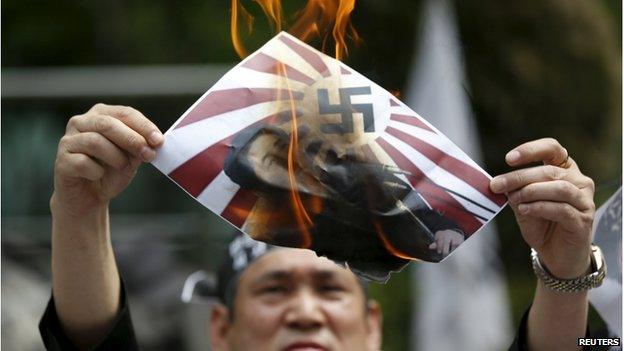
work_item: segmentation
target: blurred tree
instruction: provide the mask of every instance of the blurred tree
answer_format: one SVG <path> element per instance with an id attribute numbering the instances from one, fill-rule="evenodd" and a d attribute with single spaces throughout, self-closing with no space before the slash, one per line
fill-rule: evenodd
<path id="1" fill-rule="evenodd" d="M 470 85 L 469 92 L 481 134 L 486 165 L 488 170 L 494 173 L 508 172 L 509 168 L 504 163 L 503 154 L 515 145 L 538 137 L 553 136 L 560 140 L 585 173 L 594 179 L 597 185 L 597 205 L 617 189 L 621 172 L 621 44 L 615 35 L 617 27 L 608 12 L 604 2 L 537 0 L 518 2 L 505 2 L 468 0 L 456 1 Z M 516 318 L 523 310 L 532 297 L 524 292 L 529 290 L 516 288 L 518 284 L 533 284 L 532 272 L 516 263 L 526 261 L 526 246 L 522 241 L 510 211 L 505 211 L 498 218 L 499 232 L 506 234 L 501 236 L 502 246 L 507 253 L 503 256 L 508 271 L 516 279 L 510 288 Z M 621 2 L 612 5 L 618 8 L 621 12 Z"/>
<path id="2" fill-rule="evenodd" d="M 620 108 L 621 74 L 619 48 L 613 25 L 603 3 L 578 0 L 561 2 L 556 0 L 503 3 L 492 1 L 468 1 L 457 2 L 470 83 L 470 94 L 483 138 L 486 162 L 492 170 L 502 171 L 507 168 L 502 164 L 501 152 L 529 139 L 549 135 L 556 137 L 567 146 L 570 153 L 588 175 L 593 176 L 598 185 L 615 178 L 621 173 L 621 112 Z"/>

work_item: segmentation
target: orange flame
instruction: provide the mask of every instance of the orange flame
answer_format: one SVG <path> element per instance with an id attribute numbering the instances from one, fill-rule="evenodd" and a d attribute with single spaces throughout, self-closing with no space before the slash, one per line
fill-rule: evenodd
<path id="1" fill-rule="evenodd" d="M 312 241 L 308 228 L 312 226 L 313 222 L 306 209 L 301 199 L 298 189 L 298 185 L 296 177 L 296 167 L 297 163 L 295 154 L 299 148 L 297 114 L 295 101 L 292 95 L 292 90 L 288 86 L 289 102 L 292 124 L 291 138 L 289 145 L 287 157 L 288 175 L 290 188 L 289 191 L 297 223 L 303 238 L 302 248 L 310 248 Z M 278 66 L 280 75 L 287 77 L 286 67 L 282 62 Z M 287 78 L 285 83 L 288 84 Z"/>
<path id="2" fill-rule="evenodd" d="M 339 60 L 343 59 L 348 53 L 346 37 L 351 38 L 354 42 L 359 43 L 360 37 L 350 21 L 350 17 L 355 5 L 355 0 L 308 0 L 304 8 L 297 13 L 297 18 L 287 31 L 303 41 L 309 41 L 314 35 L 322 38 L 322 51 L 326 53 L 327 43 L 331 34 L 334 44 L 334 57 Z M 246 57 L 248 53 L 243 44 L 239 34 L 239 15 L 245 23 L 250 33 L 253 26 L 253 18 L 238 0 L 232 0 L 231 19 L 231 36 L 234 47 L 237 53 L 241 58 Z M 283 18 L 281 0 L 254 0 L 262 9 L 276 33 L 282 30 Z"/>
<path id="3" fill-rule="evenodd" d="M 280 32 L 282 27 L 282 9 L 281 0 L 253 0 L 260 5 L 263 11 L 269 19 L 270 22 L 276 32 Z"/>
<path id="4" fill-rule="evenodd" d="M 377 234 L 379 238 L 388 252 L 397 257 L 409 260 L 418 260 L 413 257 L 401 251 L 394 246 L 387 237 L 381 226 L 377 221 L 373 221 L 374 226 Z"/>
<path id="5" fill-rule="evenodd" d="M 322 50 L 326 53 L 327 43 L 333 40 L 335 58 L 339 60 L 343 59 L 348 53 L 346 37 L 358 43 L 361 39 L 350 21 L 350 17 L 355 5 L 355 0 L 308 0 L 304 8 L 296 14 L 296 19 L 288 31 L 293 35 L 304 41 L 317 37 L 322 40 Z M 321 213 L 323 205 L 320 197 L 303 195 L 303 200 L 297 177 L 299 162 L 297 155 L 299 148 L 298 121 L 295 101 L 292 95 L 292 91 L 289 86 L 287 90 L 289 96 L 291 119 L 291 131 L 287 157 L 289 192 L 294 219 L 300 231 L 303 240 L 302 247 L 307 248 L 312 245 L 312 239 L 309 229 L 315 225 L 308 211 L 312 213 Z M 247 29 L 248 33 L 252 32 L 254 18 L 245 8 L 239 0 L 231 0 L 231 38 L 236 52 L 241 58 L 246 57 L 248 53 L 239 34 L 239 27 L 242 27 L 241 22 Z M 282 5 L 281 0 L 252 0 L 259 5 L 269 21 L 273 29 L 277 32 L 282 30 L 283 22 Z M 281 62 L 278 66 L 279 76 L 287 77 L 286 67 Z M 289 84 L 288 79 L 284 79 L 285 83 Z"/>
<path id="6" fill-rule="evenodd" d="M 340 60 L 348 54 L 347 46 L 344 38 L 347 31 L 348 30 L 354 40 L 359 41 L 359 36 L 349 21 L 351 12 L 354 10 L 355 4 L 355 0 L 348 0 L 346 1 L 340 1 L 337 13 L 336 14 L 336 18 L 332 33 L 335 43 L 335 55 L 336 59 Z"/>
<path id="7" fill-rule="evenodd" d="M 246 25 L 249 33 L 252 31 L 253 23 L 253 18 L 245 8 L 238 3 L 238 0 L 231 0 L 231 37 L 234 48 L 237 54 L 242 58 L 247 56 L 248 54 L 240 38 L 238 28 L 239 17 L 239 13 Z"/>

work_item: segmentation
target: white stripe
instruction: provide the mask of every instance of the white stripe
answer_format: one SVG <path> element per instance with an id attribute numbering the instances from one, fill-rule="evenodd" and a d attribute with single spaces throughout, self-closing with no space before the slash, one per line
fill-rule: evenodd
<path id="1" fill-rule="evenodd" d="M 405 133 L 418 138 L 445 153 L 454 157 L 471 166 L 476 170 L 484 174 L 487 178 L 491 178 L 488 174 L 482 171 L 480 166 L 477 164 L 459 148 L 445 137 L 441 137 L 440 134 L 436 134 L 430 131 L 397 121 L 391 120 L 388 125 Z"/>
<path id="2" fill-rule="evenodd" d="M 486 219 L 486 220 L 490 220 L 496 214 L 485 210 L 482 208 L 462 198 L 451 193 L 447 193 L 456 200 L 467 210 Z M 479 218 L 475 217 L 475 218 L 479 220 L 483 223 L 485 223 L 484 221 Z"/>
<path id="3" fill-rule="evenodd" d="M 192 157 L 221 140 L 240 131 L 246 127 L 264 118 L 282 111 L 288 111 L 287 102 L 283 104 L 272 101 L 255 105 L 242 109 L 228 112 L 193 123 L 177 129 L 171 129 L 165 133 L 165 143 L 157 152 L 156 159 L 152 162 L 161 172 L 168 174 Z"/>
<path id="4" fill-rule="evenodd" d="M 222 171 L 221 171 L 215 179 L 198 195 L 197 200 L 206 207 L 215 213 L 218 214 L 222 213 L 225 208 L 235 195 L 240 188 L 240 186 L 234 182 Z"/>
<path id="5" fill-rule="evenodd" d="M 324 78 L 315 68 L 292 49 L 285 43 L 277 38 L 268 42 L 261 51 L 285 63 L 310 77 L 316 81 L 320 80 Z M 324 60 L 324 55 L 315 50 L 311 50 L 329 67 L 328 60 Z M 301 44 L 301 42 L 295 39 L 293 41 Z"/>
<path id="6" fill-rule="evenodd" d="M 416 115 L 435 131 L 438 133 L 440 133 L 438 129 L 433 126 L 430 122 L 421 116 L 416 112 L 406 105 L 400 100 L 396 98 L 393 99 L 398 102 L 400 106 L 392 106 L 390 107 L 390 111 L 391 113 L 407 115 Z"/>
<path id="7" fill-rule="evenodd" d="M 391 135 L 387 134 L 382 137 L 398 150 L 414 164 L 432 180 L 439 185 L 452 190 L 497 212 L 500 207 L 494 203 L 489 199 L 471 186 L 451 173 L 448 172 L 401 140 Z"/>

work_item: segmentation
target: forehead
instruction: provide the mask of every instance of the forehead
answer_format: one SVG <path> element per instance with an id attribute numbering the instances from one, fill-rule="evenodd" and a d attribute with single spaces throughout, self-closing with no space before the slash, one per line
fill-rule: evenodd
<path id="1" fill-rule="evenodd" d="M 312 251 L 303 249 L 285 248 L 281 248 L 272 251 L 259 258 L 246 269 L 241 276 L 240 284 L 244 281 L 250 281 L 256 278 L 271 272 L 283 272 L 294 276 L 303 277 L 313 275 L 320 273 L 325 273 L 342 278 L 357 285 L 357 279 L 353 273 L 347 269 L 339 266 L 330 260 L 324 257 L 319 257 Z"/>
<path id="2" fill-rule="evenodd" d="M 262 133 L 254 138 L 250 146 L 252 146 L 249 151 L 253 152 L 256 151 L 260 151 L 266 149 L 271 149 L 275 147 L 275 144 L 278 138 L 275 134 L 271 133 Z"/>

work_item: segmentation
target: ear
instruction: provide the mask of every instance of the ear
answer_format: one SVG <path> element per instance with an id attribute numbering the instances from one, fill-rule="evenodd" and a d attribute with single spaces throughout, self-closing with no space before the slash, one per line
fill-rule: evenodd
<path id="1" fill-rule="evenodd" d="M 229 350 L 228 338 L 227 337 L 231 326 L 229 312 L 228 308 L 222 304 L 218 303 L 212 307 L 208 326 L 210 339 L 211 349 L 215 351 L 225 351 Z"/>
<path id="2" fill-rule="evenodd" d="M 369 329 L 367 344 L 369 350 L 381 350 L 382 344 L 382 326 L 383 316 L 381 308 L 378 302 L 374 300 L 369 300 L 367 303 L 367 317 L 366 315 L 368 329 Z"/>

